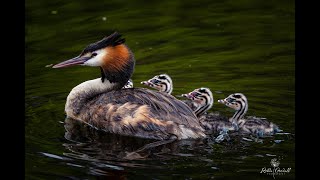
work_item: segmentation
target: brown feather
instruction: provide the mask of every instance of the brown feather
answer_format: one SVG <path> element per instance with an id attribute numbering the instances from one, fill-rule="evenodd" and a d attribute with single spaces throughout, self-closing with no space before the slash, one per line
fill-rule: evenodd
<path id="1" fill-rule="evenodd" d="M 179 139 L 183 139 L 187 136 L 190 138 L 200 138 L 205 136 L 203 132 L 204 130 L 200 125 L 198 119 L 190 108 L 183 102 L 168 94 L 143 88 L 131 88 L 129 89 L 123 89 L 115 91 L 112 91 L 98 95 L 85 104 L 76 118 L 87 123 L 88 124 L 101 130 L 112 133 L 154 139 L 168 139 L 171 135 L 176 135 Z"/>
<path id="2" fill-rule="evenodd" d="M 104 49 L 108 53 L 107 56 L 105 56 L 103 60 L 104 64 L 102 66 L 103 69 L 107 69 L 110 72 L 119 71 L 123 71 L 127 64 L 128 64 L 130 53 L 127 47 L 123 44 L 115 46 L 109 46 Z"/>

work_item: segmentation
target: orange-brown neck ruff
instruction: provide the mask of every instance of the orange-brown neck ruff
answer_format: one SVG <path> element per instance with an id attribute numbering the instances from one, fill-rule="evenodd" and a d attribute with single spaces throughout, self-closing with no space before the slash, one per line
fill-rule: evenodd
<path id="1" fill-rule="evenodd" d="M 103 63 L 102 68 L 105 69 L 106 69 L 111 72 L 118 71 L 123 71 L 127 64 L 129 63 L 130 59 L 130 53 L 128 49 L 125 45 L 121 44 L 122 45 L 113 46 L 109 46 L 105 48 L 105 50 L 107 53 L 107 54 L 103 59 Z"/>
<path id="2" fill-rule="evenodd" d="M 103 60 L 103 65 L 102 63 L 101 67 L 104 73 L 102 77 L 107 79 L 112 83 L 117 82 L 121 87 L 125 85 L 130 78 L 133 73 L 135 62 L 133 54 L 127 46 L 123 44 L 119 44 L 121 45 L 113 46 L 109 46 L 104 49 L 107 53 L 105 57 L 101 60 Z"/>

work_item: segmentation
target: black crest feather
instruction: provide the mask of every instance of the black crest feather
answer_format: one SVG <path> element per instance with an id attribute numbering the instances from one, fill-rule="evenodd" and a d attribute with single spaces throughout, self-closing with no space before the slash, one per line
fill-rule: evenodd
<path id="1" fill-rule="evenodd" d="M 89 45 L 83 50 L 81 54 L 84 54 L 88 52 L 92 52 L 96 50 L 104 48 L 108 46 L 116 46 L 124 43 L 125 42 L 125 38 L 121 38 L 122 35 L 117 32 L 114 32 L 114 33 L 106 37 L 105 37 L 101 40 L 96 42 Z"/>

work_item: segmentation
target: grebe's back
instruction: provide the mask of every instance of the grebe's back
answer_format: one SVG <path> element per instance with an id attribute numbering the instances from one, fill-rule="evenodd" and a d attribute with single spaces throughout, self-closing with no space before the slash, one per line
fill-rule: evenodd
<path id="1" fill-rule="evenodd" d="M 129 89 L 122 89 L 101 94 L 88 101 L 81 109 L 77 117 L 74 117 L 97 129 L 112 133 L 154 139 L 167 139 L 172 135 L 177 136 L 178 139 L 195 138 L 200 138 L 204 137 L 203 129 L 201 127 L 196 117 L 192 111 L 187 105 L 168 94 L 150 90 L 143 88 L 131 88 Z"/>

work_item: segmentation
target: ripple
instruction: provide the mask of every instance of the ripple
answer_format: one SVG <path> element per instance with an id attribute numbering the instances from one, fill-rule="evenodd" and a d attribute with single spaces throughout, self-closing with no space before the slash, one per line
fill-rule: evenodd
<path id="1" fill-rule="evenodd" d="M 50 158 L 62 160 L 67 160 L 68 161 L 72 160 L 72 159 L 60 156 L 48 153 L 40 152 L 41 154 Z"/>

